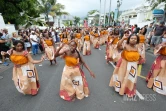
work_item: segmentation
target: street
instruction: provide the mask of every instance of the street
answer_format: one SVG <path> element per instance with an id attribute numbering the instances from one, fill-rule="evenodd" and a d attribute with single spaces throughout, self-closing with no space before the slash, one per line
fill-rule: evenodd
<path id="1" fill-rule="evenodd" d="M 61 78 L 62 70 L 63 72 L 64 63 L 63 59 L 57 58 L 57 65 L 50 66 L 49 61 L 44 61 L 40 67 L 39 64 L 36 65 L 38 71 L 40 83 L 40 89 L 38 95 L 34 96 L 24 95 L 17 91 L 12 80 L 12 66 L 7 70 L 0 73 L 0 76 L 3 76 L 3 79 L 0 79 L 0 111 L 158 111 L 164 111 L 166 107 L 165 105 L 166 101 L 166 97 L 155 92 L 153 90 L 146 87 L 146 82 L 144 78 L 147 74 L 155 58 L 154 54 L 147 53 L 146 56 L 147 60 L 145 65 L 144 65 L 141 73 L 141 77 L 138 77 L 137 84 L 137 90 L 140 94 L 136 96 L 133 100 L 127 100 L 122 96 L 115 92 L 114 88 L 109 87 L 110 80 L 114 67 L 110 64 L 106 64 L 105 55 L 105 46 L 101 46 L 101 50 L 95 49 L 92 48 L 92 55 L 83 57 L 85 61 L 96 75 L 96 79 L 93 79 L 85 68 L 83 68 L 88 82 L 91 94 L 88 98 L 84 98 L 83 100 L 77 100 L 73 102 L 69 102 L 62 100 L 59 96 L 59 90 Z M 36 55 L 38 56 L 33 56 L 34 59 L 40 59 L 41 55 Z M 140 95 L 145 99 L 143 100 L 140 99 Z"/>

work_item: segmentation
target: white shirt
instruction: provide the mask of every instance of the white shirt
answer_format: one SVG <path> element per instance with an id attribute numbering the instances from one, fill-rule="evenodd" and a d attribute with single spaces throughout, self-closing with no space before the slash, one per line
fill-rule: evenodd
<path id="1" fill-rule="evenodd" d="M 30 39 L 32 39 L 36 41 L 38 41 L 38 39 L 36 35 L 30 35 Z M 32 45 L 34 45 L 38 44 L 38 43 L 31 40 Z"/>
<path id="2" fill-rule="evenodd" d="M 162 43 L 165 43 L 166 42 L 166 38 L 162 38 Z"/>

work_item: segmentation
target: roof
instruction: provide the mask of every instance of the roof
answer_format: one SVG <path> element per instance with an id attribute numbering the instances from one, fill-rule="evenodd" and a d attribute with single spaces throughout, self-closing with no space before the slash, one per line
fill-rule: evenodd
<path id="1" fill-rule="evenodd" d="M 93 17 L 100 14 L 99 12 L 96 12 L 90 15 L 87 16 L 89 17 Z M 101 17 L 102 16 L 104 16 L 104 14 L 101 14 Z"/>

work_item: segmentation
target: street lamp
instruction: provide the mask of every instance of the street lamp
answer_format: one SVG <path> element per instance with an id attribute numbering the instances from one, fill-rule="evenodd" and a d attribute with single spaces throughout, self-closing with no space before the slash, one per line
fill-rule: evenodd
<path id="1" fill-rule="evenodd" d="M 110 0 L 109 13 L 108 25 L 110 25 L 111 15 L 111 4 L 112 0 Z"/>
<path id="2" fill-rule="evenodd" d="M 100 12 L 99 23 L 99 27 L 101 24 L 101 0 L 100 1 Z"/>
<path id="3" fill-rule="evenodd" d="M 122 0 L 117 0 L 117 9 L 118 11 L 117 16 L 117 20 L 118 22 L 119 13 L 119 9 L 122 4 Z"/>
<path id="4" fill-rule="evenodd" d="M 106 20 L 105 22 L 106 18 L 106 10 L 105 12 L 106 6 L 106 0 L 105 0 L 104 5 L 104 28 L 106 25 Z"/>

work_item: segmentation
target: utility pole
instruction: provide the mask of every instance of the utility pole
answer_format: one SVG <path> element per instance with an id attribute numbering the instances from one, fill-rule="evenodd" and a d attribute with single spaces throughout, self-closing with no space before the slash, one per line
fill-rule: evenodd
<path id="1" fill-rule="evenodd" d="M 106 0 L 105 0 L 104 5 L 104 28 L 106 25 L 106 10 L 105 12 L 106 6 Z"/>
<path id="2" fill-rule="evenodd" d="M 99 27 L 101 24 L 100 22 L 101 18 L 101 0 L 100 1 L 100 10 L 99 21 Z"/>
<path id="3" fill-rule="evenodd" d="M 109 13 L 109 18 L 108 21 L 109 19 L 108 24 L 110 26 L 111 14 L 111 4 L 112 0 L 110 0 Z"/>

